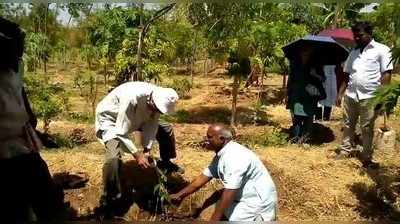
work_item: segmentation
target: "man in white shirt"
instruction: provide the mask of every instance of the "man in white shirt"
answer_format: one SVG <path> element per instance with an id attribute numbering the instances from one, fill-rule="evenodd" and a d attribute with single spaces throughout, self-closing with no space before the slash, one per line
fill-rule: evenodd
<path id="1" fill-rule="evenodd" d="M 171 195 L 173 203 L 179 203 L 187 196 L 195 192 L 207 183 L 213 178 L 217 178 L 221 180 L 224 187 L 219 203 L 217 203 L 214 213 L 212 214 L 211 221 L 219 221 L 225 217 L 232 221 L 271 221 L 276 220 L 277 194 L 275 185 L 267 170 L 257 155 L 245 147 L 233 141 L 231 131 L 222 125 L 211 125 L 207 132 L 206 147 L 211 150 L 215 151 L 216 155 L 209 166 L 190 184 L 179 192 Z"/>
<path id="2" fill-rule="evenodd" d="M 160 114 L 169 114 L 173 112 L 178 99 L 177 93 L 172 88 L 162 88 L 149 83 L 141 82 L 127 82 L 113 89 L 98 105 L 96 109 L 96 135 L 106 148 L 105 161 L 103 168 L 103 177 L 104 191 L 100 201 L 100 206 L 98 212 L 106 218 L 112 218 L 115 207 L 121 197 L 121 187 L 120 182 L 121 162 L 120 157 L 123 152 L 131 154 L 137 162 L 140 168 L 146 169 L 150 167 L 149 159 L 151 146 L 156 137 L 166 138 L 167 137 L 173 137 L 172 128 L 163 124 L 160 128 L 163 134 L 158 133 L 159 127 L 159 120 Z M 142 139 L 143 151 L 139 150 L 130 139 L 129 136 L 134 131 L 140 131 Z M 163 152 L 161 147 L 165 142 L 160 141 L 160 153 L 163 160 L 164 154 L 170 155 L 176 152 Z M 164 164 L 168 162 L 172 164 L 167 157 L 168 161 L 163 161 Z"/>
<path id="3" fill-rule="evenodd" d="M 355 41 L 357 45 L 351 52 L 345 64 L 344 71 L 345 75 L 349 76 L 349 82 L 343 84 L 340 88 L 337 100 L 337 105 L 340 105 L 344 92 L 346 93 L 343 100 L 344 112 L 344 130 L 341 151 L 337 157 L 339 159 L 348 157 L 354 145 L 355 128 L 359 116 L 362 134 L 362 150 L 360 154 L 360 158 L 364 168 L 379 168 L 378 164 L 372 161 L 373 147 L 372 149 L 374 123 L 377 115 L 375 109 L 368 106 L 368 99 L 374 97 L 374 93 L 380 86 L 389 84 L 391 79 L 391 71 L 393 67 L 391 60 L 390 48 L 373 40 L 372 35 L 372 26 L 367 22 L 357 22 L 352 28 Z"/>

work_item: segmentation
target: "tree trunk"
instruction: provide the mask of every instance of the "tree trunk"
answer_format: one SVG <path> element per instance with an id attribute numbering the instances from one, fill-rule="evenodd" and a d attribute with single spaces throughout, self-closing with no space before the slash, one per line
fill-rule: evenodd
<path id="1" fill-rule="evenodd" d="M 263 87 L 264 75 L 265 77 L 264 67 L 262 67 L 261 72 L 261 78 L 260 82 L 261 81 L 259 86 L 258 101 L 260 104 L 261 102 L 261 97 L 264 89 Z"/>
<path id="2" fill-rule="evenodd" d="M 207 75 L 207 58 L 205 58 L 204 63 L 204 75 Z"/>
<path id="3" fill-rule="evenodd" d="M 92 97 L 91 102 L 92 116 L 95 116 L 96 105 L 97 91 L 98 93 L 97 82 L 97 76 L 95 73 L 94 78 L 94 80 L 92 85 L 91 86 L 91 95 Z"/>
<path id="4" fill-rule="evenodd" d="M 194 83 L 194 73 L 193 75 L 194 71 L 193 73 L 194 62 L 194 58 L 192 57 L 190 66 L 190 70 L 191 82 L 192 87 Z"/>
<path id="5" fill-rule="evenodd" d="M 143 9 L 144 5 L 143 3 L 139 3 L 140 13 L 140 23 L 139 28 L 140 26 L 139 33 L 138 43 L 137 52 L 137 60 L 136 73 L 132 78 L 133 81 L 141 81 L 142 79 L 142 49 L 144 37 L 143 17 Z"/>
<path id="6" fill-rule="evenodd" d="M 104 81 L 105 91 L 107 91 L 107 61 L 104 66 Z"/>
<path id="7" fill-rule="evenodd" d="M 384 112 L 384 131 L 385 131 L 389 130 L 387 124 L 387 114 L 388 113 Z"/>
<path id="8" fill-rule="evenodd" d="M 44 20 L 45 20 L 44 29 L 44 34 L 46 38 L 44 40 L 44 47 L 46 47 L 47 31 L 47 19 L 49 7 L 49 3 L 47 3 L 46 6 L 46 12 Z M 44 66 L 44 72 L 46 78 L 47 75 L 47 54 L 46 56 L 47 50 L 43 56 Z"/>
<path id="9" fill-rule="evenodd" d="M 49 127 L 51 120 L 47 119 L 44 119 L 43 123 L 44 121 L 43 130 L 44 134 L 48 134 L 49 130 Z"/>
<path id="10" fill-rule="evenodd" d="M 231 120 L 230 124 L 233 128 L 236 124 L 236 117 L 237 97 L 240 84 L 240 74 L 236 74 L 235 76 L 234 74 L 234 81 L 232 89 L 232 98 L 233 96 L 232 102 L 232 106 L 231 110 L 232 112 L 231 116 Z"/>
<path id="11" fill-rule="evenodd" d="M 140 29 L 139 34 L 138 48 L 137 53 L 137 60 L 136 75 L 135 75 L 132 77 L 133 81 L 141 81 L 142 79 L 142 49 L 143 43 L 142 43 L 144 38 L 143 37 L 143 31 L 144 30 Z"/>
<path id="12" fill-rule="evenodd" d="M 197 33 L 195 33 L 195 36 L 193 44 L 193 50 L 191 58 L 190 72 L 191 76 L 191 84 L 193 87 L 194 81 L 194 73 L 193 75 L 194 71 L 193 72 L 194 68 L 194 64 L 195 58 L 197 47 L 196 43 L 197 37 Z"/>
<path id="13" fill-rule="evenodd" d="M 285 89 L 286 87 L 287 79 L 287 75 L 285 72 L 283 75 L 282 85 L 282 89 Z"/>

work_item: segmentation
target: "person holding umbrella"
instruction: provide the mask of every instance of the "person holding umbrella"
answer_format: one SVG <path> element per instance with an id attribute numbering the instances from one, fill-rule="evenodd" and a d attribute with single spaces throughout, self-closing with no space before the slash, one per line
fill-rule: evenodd
<path id="1" fill-rule="evenodd" d="M 293 140 L 303 142 L 310 137 L 313 119 L 317 106 L 317 102 L 326 98 L 326 94 L 322 84 L 325 79 L 324 73 L 322 69 L 322 65 L 334 65 L 344 61 L 348 54 L 347 49 L 330 37 L 322 36 L 307 35 L 286 45 L 282 49 L 290 62 L 290 70 L 287 88 L 287 107 L 291 112 L 293 120 L 292 132 Z"/>
<path id="2" fill-rule="evenodd" d="M 310 138 L 311 134 L 314 114 L 316 110 L 318 100 L 322 99 L 326 97 L 322 84 L 324 78 L 322 68 L 318 64 L 313 56 L 314 54 L 314 49 L 308 46 L 305 46 L 299 49 L 298 56 L 293 58 L 290 62 L 290 70 L 287 88 L 287 107 L 290 111 L 292 116 L 292 122 L 293 124 L 291 128 L 293 141 L 297 143 L 302 143 L 306 141 Z"/>

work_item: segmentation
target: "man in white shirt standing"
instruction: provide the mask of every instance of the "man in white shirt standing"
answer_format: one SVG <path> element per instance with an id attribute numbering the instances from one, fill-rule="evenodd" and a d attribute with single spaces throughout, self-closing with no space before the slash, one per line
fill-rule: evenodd
<path id="1" fill-rule="evenodd" d="M 106 148 L 105 161 L 103 168 L 103 178 L 104 190 L 100 202 L 100 206 L 98 212 L 106 218 L 112 218 L 115 214 L 113 212 L 122 195 L 120 182 L 121 168 L 122 163 L 120 158 L 122 153 L 126 152 L 132 155 L 137 162 L 139 167 L 145 169 L 150 167 L 149 159 L 151 146 L 156 137 L 173 137 L 172 128 L 168 126 L 161 126 L 162 136 L 159 132 L 159 120 L 160 114 L 169 114 L 173 112 L 178 99 L 178 96 L 174 89 L 159 87 L 149 83 L 141 82 L 128 82 L 117 87 L 108 94 L 98 105 L 96 109 L 96 135 Z M 130 139 L 129 136 L 134 131 L 140 131 L 142 139 L 143 151 L 138 149 Z M 169 161 L 163 161 L 164 164 L 168 163 L 172 164 L 164 155 L 171 155 L 174 157 L 175 152 L 162 152 L 161 146 L 165 144 L 165 140 L 160 146 L 160 152 L 162 159 L 167 159 Z M 170 146 L 166 148 L 170 151 Z M 175 150 L 174 144 L 172 149 Z"/>
<path id="2" fill-rule="evenodd" d="M 209 166 L 190 184 L 179 192 L 171 195 L 173 203 L 179 203 L 187 196 L 195 192 L 207 183 L 213 178 L 217 178 L 221 180 L 224 187 L 219 203 L 217 203 L 215 210 L 212 215 L 211 221 L 219 221 L 225 217 L 231 221 L 276 221 L 277 194 L 275 185 L 267 170 L 255 153 L 243 146 L 233 141 L 231 131 L 222 125 L 211 125 L 207 132 L 206 147 L 211 150 L 215 151 L 216 155 Z"/>
<path id="3" fill-rule="evenodd" d="M 368 106 L 368 99 L 374 97 L 374 93 L 380 86 L 389 84 L 391 79 L 391 71 L 393 67 L 391 60 L 390 48 L 373 40 L 372 35 L 372 26 L 367 22 L 359 22 L 351 27 L 357 47 L 351 51 L 344 68 L 344 72 L 349 78 L 349 82 L 343 84 L 340 88 L 337 100 L 337 105 L 341 105 L 341 100 L 345 92 L 343 101 L 344 113 L 344 129 L 343 138 L 341 146 L 341 151 L 336 158 L 339 159 L 348 157 L 354 145 L 354 141 L 355 129 L 358 118 L 360 117 L 360 123 L 362 134 L 362 150 L 360 154 L 360 159 L 364 168 L 378 168 L 379 164 L 372 161 L 373 147 L 372 149 L 374 123 L 377 115 L 375 109 Z"/>

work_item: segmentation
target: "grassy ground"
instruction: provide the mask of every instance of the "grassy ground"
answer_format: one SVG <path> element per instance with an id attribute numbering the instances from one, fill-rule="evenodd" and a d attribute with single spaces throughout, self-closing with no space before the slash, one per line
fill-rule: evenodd
<path id="1" fill-rule="evenodd" d="M 279 220 L 288 221 L 311 220 L 361 220 L 400 219 L 399 212 L 388 203 L 398 192 L 392 183 L 398 181 L 400 172 L 398 150 L 376 150 L 376 159 L 383 166 L 378 172 L 367 172 L 360 169 L 360 163 L 355 159 L 336 161 L 330 158 L 340 141 L 341 135 L 341 108 L 335 108 L 332 122 L 315 125 L 315 144 L 307 145 L 291 145 L 286 143 L 286 134 L 290 124 L 290 115 L 282 103 L 282 94 L 280 90 L 281 76 L 269 75 L 265 82 L 265 101 L 274 102 L 254 111 L 257 94 L 257 89 L 253 87 L 240 93 L 238 104 L 238 124 L 236 128 L 238 141 L 251 147 L 265 163 L 278 187 L 279 201 Z M 205 151 L 196 145 L 204 137 L 208 123 L 229 121 L 231 100 L 230 89 L 231 82 L 222 69 L 218 69 L 207 75 L 195 75 L 195 87 L 191 92 L 191 98 L 181 100 L 178 106 L 178 114 L 173 118 L 179 153 L 176 162 L 186 170 L 184 176 L 169 176 L 170 190 L 174 192 L 187 181 L 193 179 L 206 167 L 213 157 L 213 153 Z M 61 118 L 51 124 L 50 133 L 68 137 L 76 127 L 85 130 L 83 134 L 88 143 L 70 148 L 42 151 L 43 156 L 47 162 L 52 173 L 85 171 L 89 178 L 88 184 L 82 188 L 65 191 L 66 199 L 70 204 L 76 217 L 85 217 L 97 206 L 102 187 L 101 180 L 103 157 L 103 147 L 94 137 L 94 125 L 89 122 L 82 123 Z M 124 170 L 125 189 L 129 196 L 134 195 L 137 203 L 127 200 L 125 219 L 149 220 L 151 216 L 147 205 L 152 196 L 152 187 L 158 182 L 154 170 L 140 171 L 128 155 L 125 159 Z M 193 213 L 220 185 L 216 180 L 183 202 L 180 207 L 170 207 L 170 219 L 179 219 Z M 79 95 L 77 89 L 71 89 L 72 93 L 70 98 L 71 110 L 78 113 L 88 113 L 91 109 Z M 74 69 L 59 71 L 53 75 L 56 80 L 70 87 Z M 400 120 L 394 116 L 390 123 L 393 129 L 400 133 Z M 201 213 L 198 219 L 207 219 L 212 211 L 212 206 Z M 104 94 L 106 88 L 101 87 L 100 92 Z M 380 117 L 377 122 L 377 128 L 382 121 Z M 157 219 L 166 219 L 158 215 Z M 136 193 L 131 193 L 133 187 Z M 155 147 L 154 154 L 158 155 Z"/>

